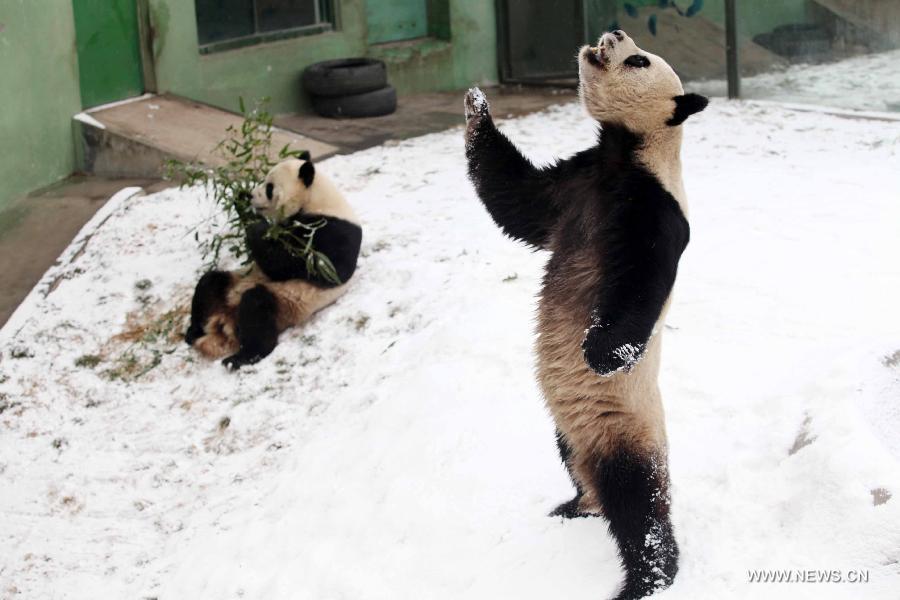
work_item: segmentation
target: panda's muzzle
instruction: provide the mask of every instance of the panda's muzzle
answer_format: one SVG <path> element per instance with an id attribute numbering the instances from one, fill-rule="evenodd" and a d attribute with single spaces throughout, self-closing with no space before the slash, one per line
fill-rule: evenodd
<path id="1" fill-rule="evenodd" d="M 582 54 L 586 61 L 591 65 L 604 71 L 609 63 L 609 58 L 605 48 L 602 46 L 597 47 L 585 47 L 585 48 Z"/>
<path id="2" fill-rule="evenodd" d="M 616 47 L 628 40 L 627 36 L 623 30 L 616 30 L 615 31 L 606 33 L 599 38 L 598 43 L 596 47 L 585 47 L 582 53 L 584 59 L 591 65 L 601 70 L 606 70 L 612 62 Z"/>
<path id="3" fill-rule="evenodd" d="M 269 207 L 270 201 L 267 196 L 262 185 L 256 187 L 253 191 L 250 204 L 257 211 L 264 210 Z"/>

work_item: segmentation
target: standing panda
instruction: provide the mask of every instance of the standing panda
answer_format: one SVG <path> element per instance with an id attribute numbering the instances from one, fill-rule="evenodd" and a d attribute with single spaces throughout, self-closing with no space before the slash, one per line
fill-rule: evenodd
<path id="1" fill-rule="evenodd" d="M 550 167 L 537 170 L 493 124 L 485 97 L 476 87 L 466 95 L 466 153 L 470 177 L 489 214 L 507 235 L 552 253 L 547 264 L 538 307 L 537 371 L 542 391 L 557 427 L 558 448 L 576 489 L 576 496 L 550 513 L 567 518 L 603 514 L 618 545 L 626 577 L 617 600 L 642 598 L 670 585 L 677 571 L 678 550 L 669 515 L 670 499 L 664 414 L 657 382 L 663 323 L 681 254 L 689 241 L 686 200 L 682 181 L 680 154 L 683 121 L 706 107 L 706 97 L 684 93 L 679 77 L 663 59 L 640 49 L 622 30 L 603 34 L 596 48 L 584 46 L 579 53 L 580 98 L 590 116 L 600 123 L 600 143 Z"/>
<path id="2" fill-rule="evenodd" d="M 202 276 L 195 290 L 192 302 L 190 324 L 185 335 L 186 342 L 213 360 L 224 356 L 223 365 L 232 370 L 257 362 L 272 352 L 280 332 L 305 321 L 315 312 L 332 303 L 346 291 L 348 281 L 355 271 L 361 244 L 362 230 L 358 219 L 341 193 L 326 176 L 316 170 L 308 154 L 304 153 L 300 159 L 288 159 L 274 166 L 262 183 L 252 191 L 252 206 L 267 219 L 250 226 L 246 232 L 248 248 L 254 264 L 247 270 L 234 272 L 212 271 Z M 313 236 L 314 248 L 329 258 L 341 283 L 336 284 L 325 279 L 318 272 L 310 274 L 304 259 L 291 255 L 281 242 L 265 238 L 270 219 L 293 228 L 298 238 L 309 231 L 299 226 L 319 223 L 324 219 L 325 223 Z"/>

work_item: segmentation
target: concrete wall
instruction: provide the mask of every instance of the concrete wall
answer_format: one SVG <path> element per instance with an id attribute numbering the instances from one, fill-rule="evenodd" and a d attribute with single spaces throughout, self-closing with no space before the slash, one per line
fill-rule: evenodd
<path id="1" fill-rule="evenodd" d="M 12 199 L 29 191 L 49 184 L 71 173 L 74 163 L 71 117 L 81 109 L 74 25 L 71 0 L 1 0 L 0 6 L 0 122 L 0 209 L 4 208 Z"/>
<path id="2" fill-rule="evenodd" d="M 239 96 L 250 101 L 266 95 L 271 99 L 270 109 L 274 114 L 308 110 L 308 101 L 300 88 L 300 74 L 305 65 L 334 58 L 371 54 L 388 61 L 391 81 L 401 94 L 415 91 L 464 88 L 473 82 L 484 83 L 497 81 L 496 43 L 494 2 L 482 0 L 449 0 L 450 40 L 445 42 L 432 40 L 402 43 L 397 48 L 367 47 L 365 0 L 335 0 L 338 26 L 335 32 L 300 37 L 203 55 L 199 54 L 194 3 L 182 0 L 150 0 L 150 16 L 155 35 L 153 46 L 158 89 L 194 99 L 231 110 L 237 110 Z"/>
<path id="3" fill-rule="evenodd" d="M 754 0 L 750 2 L 737 2 L 738 31 L 741 35 L 749 37 L 762 33 L 766 33 L 778 26 L 793 23 L 800 23 L 807 22 L 807 14 L 808 0 Z M 724 2 L 706 2 L 700 15 L 724 26 Z"/>
<path id="4" fill-rule="evenodd" d="M 808 0 L 750 0 L 742 2 L 738 0 L 738 30 L 741 35 L 751 37 L 756 34 L 768 32 L 778 25 L 806 22 Z M 596 13 L 609 14 L 609 7 L 613 5 L 620 16 L 624 11 L 623 7 L 626 3 L 643 8 L 655 8 L 659 6 L 658 0 L 588 0 L 588 4 Z M 724 0 L 707 0 L 696 17 L 708 19 L 724 27 Z M 692 4 L 687 0 L 678 0 L 678 6 L 685 10 Z M 844 0 L 853 3 L 859 0 Z"/>
<path id="5" fill-rule="evenodd" d="M 456 90 L 470 87 L 474 84 L 483 85 L 496 83 L 498 79 L 496 24 L 494 3 L 481 0 L 450 0 L 448 9 L 448 32 L 438 37 L 399 44 L 373 46 L 368 49 L 368 55 L 384 60 L 388 67 L 389 79 L 400 93 Z"/>

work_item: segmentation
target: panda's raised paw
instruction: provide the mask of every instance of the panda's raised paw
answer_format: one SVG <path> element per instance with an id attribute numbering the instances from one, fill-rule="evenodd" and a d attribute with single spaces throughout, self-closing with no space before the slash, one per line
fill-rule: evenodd
<path id="1" fill-rule="evenodd" d="M 465 95 L 464 100 L 465 117 L 467 121 L 477 117 L 489 116 L 490 106 L 484 93 L 477 86 L 469 89 Z"/>

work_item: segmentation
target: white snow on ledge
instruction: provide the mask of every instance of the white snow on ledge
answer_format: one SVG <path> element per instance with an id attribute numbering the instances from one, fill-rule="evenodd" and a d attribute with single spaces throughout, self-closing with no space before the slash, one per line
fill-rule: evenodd
<path id="1" fill-rule="evenodd" d="M 142 95 L 112 102 L 105 104 L 92 107 L 84 111 L 87 113 L 96 113 L 108 109 L 136 102 L 138 102 L 157 96 L 153 93 L 144 93 Z"/>
<path id="2" fill-rule="evenodd" d="M 321 162 L 357 208 L 365 224 L 363 255 L 350 292 L 304 327 L 285 333 L 272 357 L 236 375 L 201 359 L 173 337 L 113 339 L 144 321 L 168 314 L 178 324 L 200 270 L 192 229 L 211 213 L 197 190 L 172 190 L 111 205 L 108 219 L 56 274 L 53 292 L 30 297 L 18 329 L 3 340 L 0 366 L 0 595 L 27 598 L 363 598 L 368 599 L 605 598 L 622 577 L 603 519 L 561 521 L 544 515 L 574 493 L 556 454 L 553 429 L 533 380 L 533 302 L 545 257 L 504 238 L 483 210 L 466 179 L 461 128 Z M 900 585 L 900 368 L 884 358 L 899 350 L 900 224 L 900 124 L 847 119 L 751 103 L 715 103 L 685 124 L 684 168 L 693 225 L 664 336 L 661 387 L 667 410 L 675 529 L 683 557 L 675 585 L 659 598 L 859 598 L 893 600 Z M 575 103 L 500 124 L 539 163 L 592 144 L 594 130 Z M 751 569 L 869 569 L 868 584 L 750 584 Z M 126 370 L 129 351 L 149 366 L 145 373 Z"/>
<path id="3" fill-rule="evenodd" d="M 90 114 L 86 112 L 82 112 L 77 114 L 72 117 L 76 120 L 101 130 L 105 130 L 106 126 L 95 118 Z"/>

